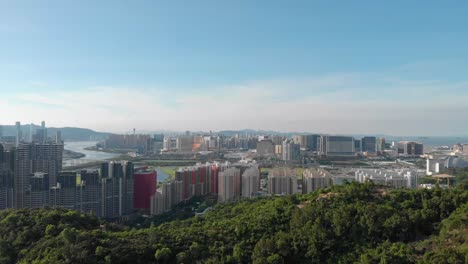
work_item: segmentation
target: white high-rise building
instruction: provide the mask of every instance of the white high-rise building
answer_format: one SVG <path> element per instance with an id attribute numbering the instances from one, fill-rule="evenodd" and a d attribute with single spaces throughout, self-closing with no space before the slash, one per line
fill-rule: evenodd
<path id="1" fill-rule="evenodd" d="M 16 128 L 16 146 L 18 147 L 20 143 L 22 140 L 22 135 L 21 124 L 18 120 L 15 124 Z"/>
<path id="2" fill-rule="evenodd" d="M 259 190 L 260 186 L 260 175 L 258 167 L 254 166 L 245 170 L 243 174 L 242 175 L 242 197 L 250 198 L 255 196 Z"/>
<path id="3" fill-rule="evenodd" d="M 298 188 L 297 187 L 297 177 L 296 173 L 294 169 L 286 168 L 275 168 L 268 174 L 268 191 L 270 194 L 285 195 L 291 195 L 297 193 Z"/>
<path id="4" fill-rule="evenodd" d="M 303 176 L 302 193 L 306 194 L 322 188 L 326 188 L 332 185 L 333 184 L 332 179 L 330 173 L 321 168 L 317 168 L 315 169 L 308 169 L 303 172 Z"/>
<path id="5" fill-rule="evenodd" d="M 300 158 L 300 145 L 295 143 L 291 140 L 285 140 L 282 145 L 282 160 L 287 161 L 295 160 L 299 160 Z"/>
<path id="6" fill-rule="evenodd" d="M 165 205 L 165 201 L 162 191 L 158 190 L 151 198 L 150 203 L 150 214 L 153 215 L 158 215 L 163 213 L 166 212 Z"/>
<path id="7" fill-rule="evenodd" d="M 33 130 L 34 126 L 32 122 L 29 126 L 29 131 L 27 143 L 28 141 L 29 143 L 33 142 L 33 134 L 34 134 L 33 132 L 34 128 Z"/>
<path id="8" fill-rule="evenodd" d="M 225 170 L 226 171 L 219 172 L 218 181 L 218 198 L 219 202 L 223 202 L 235 200 L 240 197 L 241 187 L 241 180 L 240 169 L 232 167 Z"/>

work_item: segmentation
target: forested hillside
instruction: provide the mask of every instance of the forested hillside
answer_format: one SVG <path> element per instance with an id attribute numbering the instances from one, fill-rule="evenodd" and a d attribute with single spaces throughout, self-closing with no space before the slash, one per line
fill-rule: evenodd
<path id="1" fill-rule="evenodd" d="M 95 217 L 65 210 L 9 210 L 0 212 L 0 263 L 218 263 L 439 263 L 466 263 L 468 259 L 468 192 L 462 186 L 449 190 L 392 190 L 368 184 L 353 183 L 346 186 L 340 186 L 307 195 L 255 199 L 229 204 L 221 204 L 204 216 L 164 223 L 150 228 L 137 230 L 105 223 L 105 230 Z"/>

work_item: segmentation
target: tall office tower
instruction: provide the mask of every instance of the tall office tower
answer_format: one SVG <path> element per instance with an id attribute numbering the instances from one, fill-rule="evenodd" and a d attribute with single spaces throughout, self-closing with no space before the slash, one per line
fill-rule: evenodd
<path id="1" fill-rule="evenodd" d="M 115 162 L 101 163 L 101 216 L 104 218 L 117 218 L 124 215 L 131 214 L 133 211 L 133 193 L 134 167 L 132 162 L 119 163 Z"/>
<path id="2" fill-rule="evenodd" d="M 309 134 L 305 135 L 297 135 L 293 136 L 293 139 L 294 143 L 299 144 L 301 149 L 304 150 L 313 151 L 317 151 L 317 141 L 320 136 L 321 135 L 313 134 Z"/>
<path id="3" fill-rule="evenodd" d="M 57 130 L 55 138 L 55 143 L 58 144 L 63 144 L 62 136 L 62 132 L 59 130 Z"/>
<path id="4" fill-rule="evenodd" d="M 184 200 L 195 196 L 205 195 L 212 189 L 213 179 L 212 173 L 210 170 L 210 165 L 199 163 L 192 167 L 180 168 L 176 173 L 176 180 L 183 182 L 183 194 Z"/>
<path id="5" fill-rule="evenodd" d="M 179 168 L 179 169 L 176 173 L 175 177 L 176 181 L 180 181 L 183 183 L 182 196 L 184 200 L 188 199 L 192 197 L 193 197 L 192 182 L 192 176 L 190 171 L 184 168 Z"/>
<path id="6" fill-rule="evenodd" d="M 272 142 L 276 145 L 281 145 L 285 138 L 282 136 L 275 135 L 271 136 L 271 138 Z"/>
<path id="7" fill-rule="evenodd" d="M 218 143 L 217 137 L 213 136 L 209 135 L 211 136 L 204 136 L 203 139 L 203 143 L 201 147 L 202 150 L 207 151 L 212 150 L 216 150 L 218 147 L 217 143 Z"/>
<path id="8" fill-rule="evenodd" d="M 173 181 L 168 183 L 167 184 L 167 188 L 168 192 L 164 195 L 166 195 L 166 200 L 170 200 L 170 203 L 167 204 L 166 209 L 166 210 L 170 210 L 172 207 L 176 205 L 182 201 L 182 191 L 183 183 L 180 181 Z"/>
<path id="9" fill-rule="evenodd" d="M 25 196 L 29 188 L 30 180 L 33 173 L 42 173 L 47 174 L 47 178 L 49 181 L 49 187 L 55 186 L 57 177 L 62 168 L 63 150 L 63 144 L 38 144 L 34 143 L 24 144 L 20 143 L 14 151 L 15 168 L 14 172 L 15 192 L 15 208 L 23 208 L 28 206 Z"/>
<path id="10" fill-rule="evenodd" d="M 256 196 L 260 188 L 260 172 L 258 167 L 254 166 L 252 166 L 245 170 L 242 174 L 242 182 L 241 180 L 242 188 L 242 197 L 250 198 Z"/>
<path id="11" fill-rule="evenodd" d="M 134 193 L 134 166 L 133 162 L 127 161 L 123 163 L 123 168 L 124 172 L 123 177 L 123 208 L 121 209 L 121 213 L 125 215 L 127 215 L 133 213 L 134 209 L 133 205 Z"/>
<path id="12" fill-rule="evenodd" d="M 362 151 L 365 152 L 372 153 L 376 153 L 377 151 L 377 138 L 375 137 L 363 137 L 362 140 Z"/>
<path id="13" fill-rule="evenodd" d="M 226 168 L 227 167 L 219 163 L 212 163 L 214 164 L 210 164 L 210 169 L 209 167 L 210 173 L 208 174 L 210 174 L 209 178 L 211 179 L 211 183 L 209 189 L 209 193 L 218 194 L 218 186 L 219 172 L 225 170 Z"/>
<path id="14" fill-rule="evenodd" d="M 33 137 L 34 131 L 33 133 L 34 128 L 34 124 L 32 123 L 30 124 L 29 125 L 29 131 L 27 137 L 27 142 L 29 143 L 33 142 Z"/>
<path id="15" fill-rule="evenodd" d="M 183 183 L 179 181 L 172 181 L 171 183 L 173 187 L 172 188 L 173 191 L 172 196 L 173 202 L 172 206 L 179 204 L 182 200 L 182 191 Z"/>
<path id="16" fill-rule="evenodd" d="M 206 170 L 207 192 L 209 194 L 213 194 L 217 193 L 217 187 L 218 181 L 217 183 L 218 177 L 218 173 L 220 169 L 219 166 L 219 164 L 215 162 L 213 163 L 211 163 L 207 162 L 205 166 L 206 166 Z"/>
<path id="17" fill-rule="evenodd" d="M 385 145 L 386 143 L 385 138 L 380 137 L 378 138 L 377 139 L 377 145 L 376 143 L 377 152 L 383 152 L 385 149 Z"/>
<path id="18" fill-rule="evenodd" d="M 294 135 L 292 138 L 293 142 L 296 144 L 300 145 L 300 148 L 305 149 L 307 144 L 306 140 L 307 140 L 306 136 L 304 135 Z"/>
<path id="19" fill-rule="evenodd" d="M 176 146 L 177 151 L 182 152 L 192 152 L 193 145 L 194 141 L 194 137 L 190 135 L 183 135 L 185 136 L 181 136 L 177 137 Z"/>
<path id="20" fill-rule="evenodd" d="M 33 142 L 39 143 L 43 143 L 43 144 L 47 142 L 47 128 L 45 127 L 45 123 L 43 120 L 41 123 L 41 127 L 37 129 L 35 134 L 32 139 Z"/>
<path id="21" fill-rule="evenodd" d="M 257 149 L 257 154 L 260 156 L 273 156 L 275 153 L 275 147 L 274 143 L 270 140 L 266 139 L 268 140 L 262 140 L 258 142 L 256 147 Z"/>
<path id="22" fill-rule="evenodd" d="M 54 207 L 58 207 L 65 208 L 72 210 L 79 210 L 76 205 L 78 201 L 77 188 L 77 172 L 61 172 L 58 176 L 56 185 L 50 188 L 49 200 L 49 204 Z"/>
<path id="23" fill-rule="evenodd" d="M 362 152 L 362 140 L 358 139 L 356 139 L 355 138 L 354 143 L 355 152 L 358 153 Z"/>
<path id="24" fill-rule="evenodd" d="M 27 207 L 26 195 L 29 189 L 32 172 L 32 159 L 31 155 L 32 149 L 32 144 L 18 144 L 14 150 L 14 191 L 15 195 L 14 202 L 14 207 L 19 209 Z"/>
<path id="25" fill-rule="evenodd" d="M 162 134 L 155 134 L 152 139 L 148 139 L 150 143 L 149 144 L 151 150 L 148 152 L 155 154 L 159 154 L 164 148 L 164 135 Z"/>
<path id="26" fill-rule="evenodd" d="M 161 186 L 163 198 L 163 205 L 164 211 L 166 211 L 170 210 L 175 203 L 175 201 L 173 201 L 173 187 L 172 183 L 166 183 Z"/>
<path id="27" fill-rule="evenodd" d="M 326 145 L 327 141 L 327 137 L 329 136 L 321 135 L 317 140 L 317 154 L 322 155 L 326 155 L 327 147 Z"/>
<path id="28" fill-rule="evenodd" d="M 45 125 L 45 121 L 42 121 L 41 124 L 41 128 L 37 131 L 41 131 L 39 133 L 39 139 L 38 137 L 39 142 L 44 143 L 48 142 L 47 141 L 47 129 Z"/>
<path id="29" fill-rule="evenodd" d="M 153 215 L 157 215 L 161 214 L 165 212 L 165 203 L 162 192 L 158 190 L 151 198 L 150 205 L 150 214 Z"/>
<path id="30" fill-rule="evenodd" d="M 330 173 L 320 168 L 316 168 L 318 169 L 307 169 L 303 172 L 303 176 L 302 193 L 304 194 L 309 193 L 322 188 L 326 188 L 332 185 L 332 179 Z"/>
<path id="31" fill-rule="evenodd" d="M 279 145 L 275 145 L 275 154 L 281 156 L 282 158 L 283 149 L 283 147 L 282 143 Z"/>
<path id="32" fill-rule="evenodd" d="M 308 134 L 310 135 L 306 135 L 306 149 L 310 151 L 317 151 L 318 147 L 318 140 L 320 137 L 320 135 L 316 134 Z"/>
<path id="33" fill-rule="evenodd" d="M 297 193 L 297 178 L 295 170 L 287 168 L 275 168 L 271 170 L 268 176 L 268 191 L 270 194 L 283 195 L 291 195 Z"/>
<path id="34" fill-rule="evenodd" d="M 399 155 L 413 156 L 416 155 L 423 155 L 424 153 L 424 149 L 423 144 L 417 142 L 409 141 L 400 141 L 397 145 L 397 150 Z"/>
<path id="35" fill-rule="evenodd" d="M 16 146 L 20 146 L 19 145 L 22 141 L 22 135 L 21 124 L 18 120 L 15 124 L 16 128 Z"/>
<path id="36" fill-rule="evenodd" d="M 328 156 L 354 156 L 355 154 L 354 141 L 354 137 L 342 136 L 321 136 L 320 145 L 320 154 Z"/>
<path id="37" fill-rule="evenodd" d="M 167 151 L 171 150 L 171 138 L 165 137 L 163 141 L 163 151 Z"/>
<path id="38" fill-rule="evenodd" d="M 154 134 L 153 136 L 153 140 L 157 142 L 163 142 L 164 140 L 164 134 Z"/>
<path id="39" fill-rule="evenodd" d="M 180 181 L 173 181 L 166 183 L 162 184 L 161 188 L 151 197 L 150 204 L 150 214 L 157 215 L 169 211 L 172 207 L 176 205 L 182 201 L 182 191 L 183 183 Z"/>
<path id="40" fill-rule="evenodd" d="M 240 168 L 227 168 L 225 171 L 219 173 L 218 188 L 218 201 L 221 202 L 233 201 L 239 198 L 241 193 L 241 179 Z"/>
<path id="41" fill-rule="evenodd" d="M 208 194 L 210 189 L 210 185 L 212 184 L 212 178 L 210 178 L 210 166 L 209 162 L 204 164 L 200 163 L 196 165 L 196 169 L 198 184 L 198 188 L 197 186 L 198 191 L 198 195 L 204 195 Z"/>
<path id="42" fill-rule="evenodd" d="M 119 207 L 121 203 L 121 178 L 123 173 L 121 165 L 113 162 L 103 163 L 101 165 L 101 202 L 101 217 L 110 219 L 119 217 Z"/>
<path id="43" fill-rule="evenodd" d="M 77 197 L 77 210 L 84 212 L 93 213 L 97 216 L 101 216 L 101 202 L 102 204 L 101 195 L 101 191 L 100 180 L 98 171 L 88 171 L 84 170 L 77 173 L 77 190 L 78 188 Z"/>
<path id="44" fill-rule="evenodd" d="M 135 172 L 134 177 L 134 208 L 144 210 L 150 211 L 150 201 L 152 196 L 156 193 L 157 185 L 157 172 L 153 170 L 147 170 Z"/>
<path id="45" fill-rule="evenodd" d="M 62 143 L 58 144 L 52 143 L 32 143 L 31 146 L 32 172 L 40 172 L 47 173 L 49 177 L 49 187 L 55 186 L 57 181 L 57 177 L 62 168 L 63 154 L 64 146 Z"/>
<path id="46" fill-rule="evenodd" d="M 204 166 L 200 164 L 197 164 L 197 166 L 193 168 L 192 175 L 194 175 L 195 179 L 196 180 L 192 182 L 195 184 L 195 191 L 194 195 L 196 196 L 205 195 L 206 193 L 206 180 L 206 176 L 204 168 Z"/>
<path id="47" fill-rule="evenodd" d="M 249 137 L 248 140 L 248 149 L 257 149 L 257 145 L 258 141 L 253 137 Z"/>
<path id="48" fill-rule="evenodd" d="M 31 208 L 43 208 L 49 206 L 49 179 L 46 173 L 37 172 L 32 174 L 30 178 L 30 185 L 28 190 L 25 195 L 26 199 L 26 207 Z"/>
<path id="49" fill-rule="evenodd" d="M 13 190 L 14 184 L 14 152 L 5 150 L 2 144 L 0 144 L 0 210 L 13 207 L 14 194 Z"/>
<path id="50" fill-rule="evenodd" d="M 201 151 L 204 144 L 204 138 L 201 136 L 193 136 L 192 151 L 193 152 Z"/>
<path id="51" fill-rule="evenodd" d="M 288 161 L 299 160 L 300 158 L 300 145 L 295 143 L 291 140 L 285 140 L 282 145 L 282 160 Z"/>

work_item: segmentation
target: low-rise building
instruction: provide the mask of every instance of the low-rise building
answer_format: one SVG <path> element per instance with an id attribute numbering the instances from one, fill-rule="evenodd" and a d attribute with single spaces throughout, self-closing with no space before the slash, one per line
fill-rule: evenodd
<path id="1" fill-rule="evenodd" d="M 448 169 L 453 168 L 468 168 L 468 157 L 460 156 L 440 156 L 438 157 L 429 155 L 426 160 L 426 175 L 434 175 L 438 174 L 443 173 Z"/>
<path id="2" fill-rule="evenodd" d="M 418 171 L 412 170 L 399 170 L 377 169 L 359 169 L 355 171 L 355 180 L 362 183 L 367 181 L 371 181 L 376 184 L 386 185 L 391 187 L 398 188 L 402 188 L 402 187 L 414 189 L 418 187 L 418 179 L 420 175 Z"/>

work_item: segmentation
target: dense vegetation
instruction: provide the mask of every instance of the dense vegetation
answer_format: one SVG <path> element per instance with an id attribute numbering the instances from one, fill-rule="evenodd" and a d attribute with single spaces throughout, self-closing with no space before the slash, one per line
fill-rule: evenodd
<path id="1" fill-rule="evenodd" d="M 448 173 L 456 177 L 451 181 L 451 184 L 454 184 L 463 185 L 465 189 L 468 188 L 468 168 L 457 168 L 453 169 L 449 169 Z"/>
<path id="2" fill-rule="evenodd" d="M 391 190 L 368 184 L 352 183 L 346 186 L 340 186 L 306 195 L 257 199 L 228 204 L 221 204 L 203 216 L 168 222 L 145 229 L 131 229 L 121 226 L 106 224 L 106 231 L 101 227 L 102 223 L 92 216 L 65 210 L 9 210 L 0 212 L 0 263 L 196 263 L 331 263 L 466 263 L 468 259 L 468 193 L 462 185 L 450 190 L 437 189 L 431 190 Z"/>
<path id="3" fill-rule="evenodd" d="M 202 213 L 208 208 L 212 208 L 216 204 L 217 200 L 217 196 L 213 195 L 205 195 L 207 196 L 196 197 L 192 197 L 187 201 L 180 203 L 172 208 L 170 211 L 156 216 L 141 215 L 135 218 L 129 220 L 125 222 L 125 226 L 141 228 L 147 228 L 151 226 L 163 224 L 163 223 L 178 220 L 184 220 L 190 218 L 194 216 L 198 213 Z"/>

